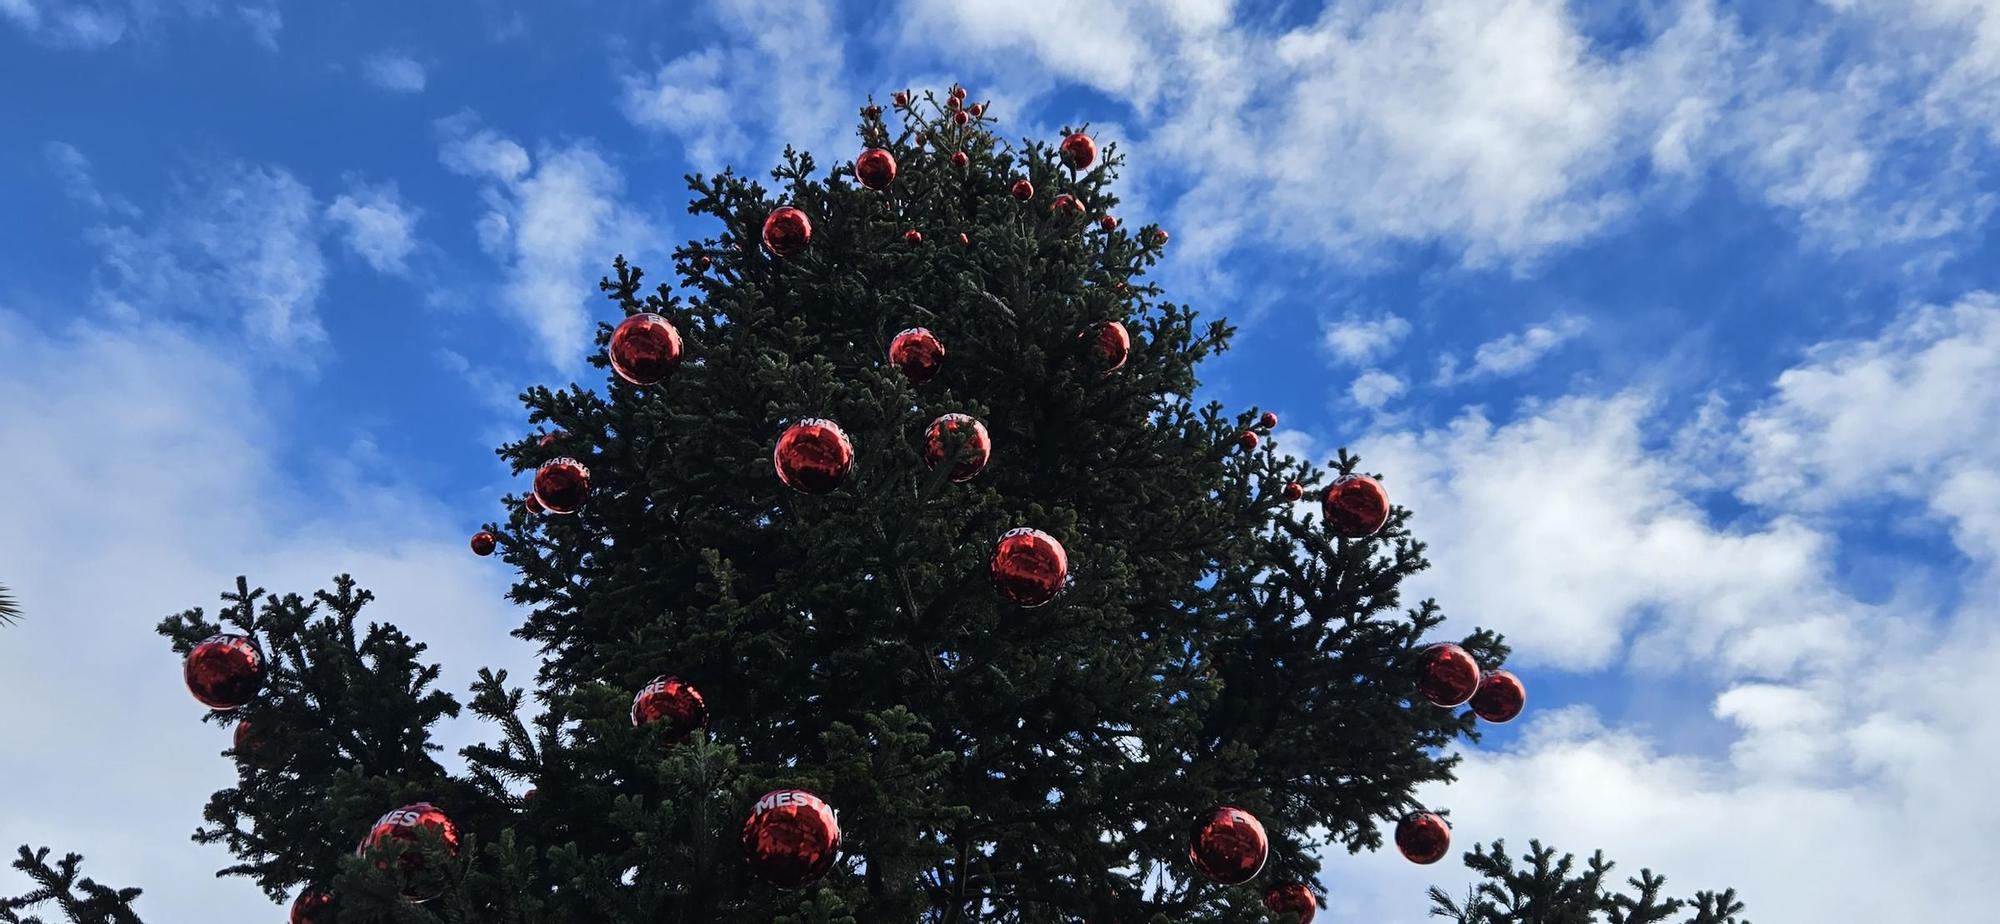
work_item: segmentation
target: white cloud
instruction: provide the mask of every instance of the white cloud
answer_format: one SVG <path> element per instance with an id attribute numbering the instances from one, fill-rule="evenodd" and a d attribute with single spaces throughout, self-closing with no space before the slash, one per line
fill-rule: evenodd
<path id="1" fill-rule="evenodd" d="M 106 211 L 136 217 L 139 211 L 129 202 L 115 195 L 107 195 L 96 183 L 89 158 L 72 145 L 58 141 L 49 141 L 43 149 L 51 171 L 67 196 L 95 211 Z"/>
<path id="2" fill-rule="evenodd" d="M 1379 318 L 1368 320 L 1351 318 L 1326 324 L 1322 329 L 1322 345 L 1339 360 L 1357 364 L 1369 362 L 1387 355 L 1411 330 L 1410 322 L 1395 314 L 1387 314 Z"/>
<path id="3" fill-rule="evenodd" d="M 261 46 L 271 51 L 278 51 L 278 36 L 283 27 L 283 19 L 281 11 L 276 6 L 246 6 L 237 8 L 237 12 L 255 41 Z"/>
<path id="4" fill-rule="evenodd" d="M 40 12 L 31 0 L 0 0 L 0 14 L 22 27 L 31 30 L 40 25 Z"/>
<path id="5" fill-rule="evenodd" d="M 440 160 L 455 171 L 491 182 L 484 195 L 489 208 L 476 225 L 483 247 L 506 267 L 500 295 L 504 304 L 536 337 L 547 361 L 557 368 L 571 368 L 589 351 L 590 307 L 599 296 L 594 282 L 608 271 L 610 258 L 619 253 L 631 256 L 658 249 L 663 236 L 644 216 L 623 204 L 624 175 L 586 142 L 546 147 L 532 159 L 521 144 L 478 126 L 468 113 L 440 122 L 444 138 Z"/>
<path id="6" fill-rule="evenodd" d="M 1391 400 L 1403 394 L 1407 389 L 1407 382 L 1395 375 L 1378 369 L 1371 369 L 1358 376 L 1350 385 L 1350 395 L 1358 406 L 1370 409 L 1378 409 Z"/>
<path id="7" fill-rule="evenodd" d="M 1564 316 L 1547 323 L 1532 325 L 1520 333 L 1508 334 L 1482 344 L 1475 349 L 1472 369 L 1460 373 L 1456 356 L 1447 356 L 1442 360 L 1436 384 L 1446 386 L 1471 379 L 1512 375 L 1527 369 L 1555 350 L 1581 334 L 1589 325 L 1580 317 Z"/>
<path id="8" fill-rule="evenodd" d="M 418 93 L 426 89 L 427 73 L 424 65 L 407 54 L 396 52 L 384 52 L 366 59 L 362 65 L 362 73 L 368 81 L 378 87 L 392 92 Z"/>
<path id="9" fill-rule="evenodd" d="M 407 259 L 416 247 L 414 228 L 423 212 L 404 202 L 394 185 L 374 186 L 358 184 L 349 192 L 341 195 L 326 209 L 326 218 L 344 228 L 346 243 L 378 272 L 397 274 L 405 272 Z"/>

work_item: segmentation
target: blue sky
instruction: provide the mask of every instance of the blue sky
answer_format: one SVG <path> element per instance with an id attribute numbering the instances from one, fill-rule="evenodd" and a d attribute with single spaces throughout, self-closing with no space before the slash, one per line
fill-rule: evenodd
<path id="1" fill-rule="evenodd" d="M 1082 121 L 1129 156 L 1122 212 L 1174 232 L 1161 278 L 1175 297 L 1240 323 L 1237 346 L 1206 371 L 1209 397 L 1281 412 L 1280 449 L 1321 458 L 1354 446 L 1413 514 L 1437 567 L 1419 580 L 1454 620 L 1505 631 L 1530 689 L 1530 714 L 1468 750 L 1463 781 L 1426 797 L 1453 810 L 1460 841 L 1535 838 L 1665 872 L 1677 888 L 1739 885 L 1760 923 L 1839 919 L 1965 920 L 2000 812 L 1978 783 L 2000 757 L 1995 592 L 2000 580 L 2000 314 L 1999 280 L 2000 4 L 1989 0 L 1565 3 L 1554 0 L 1383 0 L 1263 5 L 1225 0 L 615 3 L 273 4 L 167 0 L 0 0 L 0 478 L 19 490 L 0 538 L 0 573 L 35 615 L 0 644 L 0 775 L 10 781 L 0 833 L 91 854 L 95 875 L 145 887 L 151 917 L 275 914 L 250 888 L 207 878 L 226 858 L 186 843 L 205 793 L 230 781 L 224 730 L 202 727 L 149 627 L 245 573 L 275 589 L 304 590 L 345 569 L 379 591 L 382 614 L 432 642 L 459 689 L 479 665 L 530 665 L 506 632 L 505 573 L 465 553 L 464 537 L 515 484 L 489 450 L 520 428 L 513 395 L 526 384 L 596 380 L 584 363 L 591 324 L 612 317 L 592 285 L 615 252 L 647 259 L 708 230 L 685 215 L 682 174 L 729 164 L 761 174 L 787 141 L 835 160 L 853 156 L 852 115 L 867 94 L 964 81 L 1013 134 L 1045 138 Z M 1425 884 L 1457 873 L 1340 854 L 1325 865 L 1333 921 L 1416 918 Z"/>

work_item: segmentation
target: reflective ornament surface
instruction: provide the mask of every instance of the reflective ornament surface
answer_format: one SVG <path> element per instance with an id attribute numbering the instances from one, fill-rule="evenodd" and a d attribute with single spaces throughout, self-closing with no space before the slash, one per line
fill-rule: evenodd
<path id="1" fill-rule="evenodd" d="M 685 743 L 695 730 L 705 727 L 708 717 L 704 699 L 693 686 L 671 675 L 661 675 L 635 694 L 629 716 L 634 727 L 659 724 L 662 740 L 670 744 Z"/>
<path id="2" fill-rule="evenodd" d="M 1052 536 L 1033 528 L 1017 528 L 1004 534 L 996 545 L 990 564 L 991 578 L 996 591 L 1009 602 L 1026 607 L 1040 606 L 1052 601 L 1067 581 L 1067 552 Z"/>
<path id="3" fill-rule="evenodd" d="M 1329 531 L 1342 538 L 1357 539 L 1374 535 L 1385 524 L 1389 514 L 1389 502 L 1385 490 L 1379 482 L 1367 475 L 1349 474 L 1335 479 L 1325 490 L 1322 500 L 1323 519 Z"/>
<path id="4" fill-rule="evenodd" d="M 533 496 L 547 512 L 557 514 L 573 514 L 588 500 L 590 487 L 589 470 L 580 462 L 570 457 L 561 457 L 544 463 L 538 469 L 533 482 Z"/>
<path id="5" fill-rule="evenodd" d="M 1026 202 L 1034 197 L 1034 186 L 1028 179 L 1018 179 L 1011 184 L 1010 192 L 1014 199 Z"/>
<path id="6" fill-rule="evenodd" d="M 399 880 L 401 895 L 413 902 L 422 903 L 440 896 L 450 885 L 450 870 L 431 868 L 419 845 L 423 839 L 436 837 L 441 840 L 449 857 L 455 859 L 459 852 L 460 837 L 456 825 L 440 810 L 428 802 L 418 802 L 390 811 L 377 820 L 356 850 L 356 856 L 364 856 L 373 851 L 409 845 L 396 860 L 395 874 Z M 388 873 L 391 867 L 385 858 L 375 862 L 378 869 Z"/>
<path id="7" fill-rule="evenodd" d="M 1080 333 L 1078 338 L 1091 365 L 1102 375 L 1108 375 L 1123 367 L 1129 358 L 1131 347 L 1131 337 L 1124 325 L 1117 321 L 1103 321 L 1089 327 Z"/>
<path id="8" fill-rule="evenodd" d="M 682 338 L 673 324 L 657 313 L 643 312 L 629 317 L 616 328 L 610 340 L 608 354 L 613 371 L 621 378 L 634 385 L 650 386 L 665 380 L 681 362 L 683 355 Z"/>
<path id="9" fill-rule="evenodd" d="M 289 916 L 290 924 L 335 924 L 335 903 L 332 894 L 326 891 L 308 889 L 299 894 L 291 906 Z"/>
<path id="10" fill-rule="evenodd" d="M 1523 710 L 1525 703 L 1525 688 L 1521 681 L 1509 671 L 1502 669 L 1483 673 L 1470 702 L 1473 711 L 1483 720 L 1494 723 L 1505 723 L 1517 717 Z"/>
<path id="11" fill-rule="evenodd" d="M 1082 132 L 1069 135 L 1060 145 L 1059 151 L 1064 163 L 1076 170 L 1088 169 L 1095 161 L 1097 156 L 1097 146 L 1094 140 Z"/>
<path id="12" fill-rule="evenodd" d="M 940 340 L 929 329 L 918 327 L 901 331 L 891 340 L 888 351 L 888 361 L 900 371 L 912 384 L 925 385 L 934 380 L 942 367 L 946 352 Z"/>
<path id="13" fill-rule="evenodd" d="M 1268 838 L 1260 821 L 1248 812 L 1238 807 L 1225 805 L 1216 807 L 1196 820 L 1190 839 L 1189 858 L 1196 871 L 1207 879 L 1226 885 L 1238 885 L 1253 879 L 1264 865 L 1268 852 Z"/>
<path id="14" fill-rule="evenodd" d="M 1263 899 L 1265 907 L 1283 922 L 1287 913 L 1297 916 L 1292 919 L 1296 924 L 1310 924 L 1316 914 L 1317 908 L 1316 899 L 1309 887 L 1303 883 L 1293 882 L 1273 886 L 1266 891 Z"/>
<path id="15" fill-rule="evenodd" d="M 795 207 L 785 206 L 777 209 L 768 215 L 762 227 L 762 242 L 769 251 L 781 257 L 792 257 L 803 253 L 810 245 L 812 234 L 812 225 L 805 213 Z"/>
<path id="16" fill-rule="evenodd" d="M 844 431 L 832 421 L 817 418 L 802 420 L 789 426 L 780 437 L 773 451 L 773 465 L 781 482 L 799 492 L 811 495 L 826 494 L 840 487 L 853 469 L 856 455 Z"/>
<path id="17" fill-rule="evenodd" d="M 837 858 L 841 837 L 837 817 L 832 808 L 814 794 L 801 789 L 782 789 L 767 793 L 757 801 L 743 829 L 742 844 L 746 862 L 753 874 L 776 887 L 784 889 L 802 889 L 823 877 Z"/>
<path id="18" fill-rule="evenodd" d="M 470 542 L 470 547 L 474 554 L 482 557 L 489 556 L 495 551 L 497 544 L 497 537 L 489 530 L 480 530 L 472 535 Z"/>
<path id="19" fill-rule="evenodd" d="M 1398 822 L 1394 837 L 1398 850 L 1410 861 L 1420 864 L 1432 864 L 1443 858 L 1450 851 L 1450 828 L 1442 816 L 1429 812 L 1416 812 L 1406 816 Z"/>
<path id="20" fill-rule="evenodd" d="M 877 191 L 885 189 L 893 182 L 897 173 L 897 164 L 895 158 L 889 151 L 877 148 L 872 148 L 863 152 L 855 161 L 855 175 L 864 187 Z"/>
<path id="21" fill-rule="evenodd" d="M 262 688 L 266 675 L 266 665 L 260 650 L 245 636 L 221 632 L 196 645 L 184 661 L 184 679 L 189 690 L 200 703 L 214 710 L 237 709 L 250 702 Z"/>
<path id="22" fill-rule="evenodd" d="M 964 439 L 949 476 L 953 482 L 965 482 L 977 476 L 989 462 L 991 454 L 991 440 L 983 423 L 967 415 L 952 413 L 940 416 L 927 427 L 923 457 L 927 465 L 934 470 L 946 460 L 951 440 Z"/>
<path id="23" fill-rule="evenodd" d="M 1418 656 L 1417 690 L 1424 699 L 1438 707 L 1455 708 L 1470 700 L 1481 685 L 1481 673 L 1475 659 L 1462 646 L 1447 642 L 1433 644 L 1425 648 Z"/>

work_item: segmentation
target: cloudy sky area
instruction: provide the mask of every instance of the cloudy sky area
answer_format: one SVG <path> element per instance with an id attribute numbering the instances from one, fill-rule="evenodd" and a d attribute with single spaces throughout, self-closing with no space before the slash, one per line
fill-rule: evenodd
<path id="1" fill-rule="evenodd" d="M 1674 891 L 1736 885 L 1759 924 L 1844 920 L 1973 921 L 2000 853 L 1992 771 L 2000 760 L 2000 341 L 2000 0 L 1229 2 L 721 0 L 694 14 L 673 2 L 267 4 L 256 0 L 0 0 L 0 479 L 11 487 L 0 570 L 34 617 L 0 635 L 0 838 L 86 851 L 94 876 L 147 889 L 140 907 L 157 920 L 274 918 L 280 912 L 244 883 L 210 878 L 227 856 L 186 842 L 206 794 L 234 777 L 151 625 L 185 605 L 211 605 L 239 572 L 269 588 L 304 592 L 347 570 L 380 594 L 377 612 L 431 643 L 459 691 L 479 665 L 525 667 L 501 570 L 464 552 L 464 536 L 516 485 L 489 450 L 522 425 L 512 397 L 524 384 L 595 380 L 584 361 L 593 324 L 612 317 L 592 285 L 614 252 L 657 263 L 674 242 L 708 233 L 685 214 L 681 174 L 730 164 L 760 173 L 787 143 L 848 158 L 854 112 L 868 93 L 963 80 L 1012 133 L 1046 137 L 1083 121 L 1128 155 L 1125 214 L 1173 230 L 1164 281 L 1175 296 L 1240 322 L 1238 346 L 1206 371 L 1208 397 L 1282 413 L 1281 449 L 1321 457 L 1352 446 L 1413 515 L 1436 567 L 1418 581 L 1460 626 L 1503 630 L 1530 685 L 1530 714 L 1467 750 L 1460 782 L 1424 795 L 1452 811 L 1458 840 L 1544 841 L 1665 872 Z M 1427 883 L 1458 889 L 1462 871 L 1338 853 L 1323 870 L 1335 922 L 1421 919 Z"/>

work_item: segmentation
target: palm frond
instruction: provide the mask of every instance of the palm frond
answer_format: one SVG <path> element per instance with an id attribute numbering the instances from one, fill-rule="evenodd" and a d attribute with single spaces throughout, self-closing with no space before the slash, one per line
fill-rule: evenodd
<path id="1" fill-rule="evenodd" d="M 22 614 L 18 604 L 4 585 L 0 585 L 0 624 L 12 625 L 20 618 Z"/>

